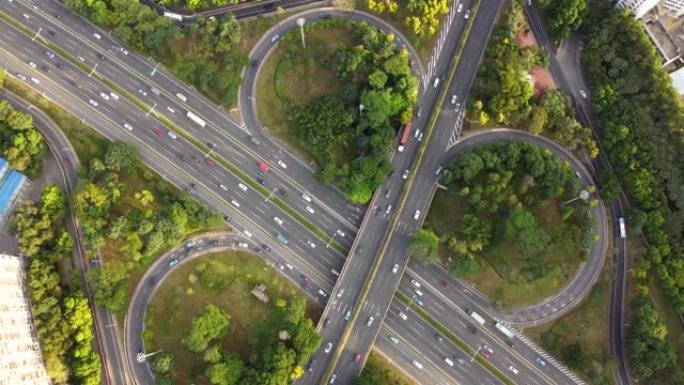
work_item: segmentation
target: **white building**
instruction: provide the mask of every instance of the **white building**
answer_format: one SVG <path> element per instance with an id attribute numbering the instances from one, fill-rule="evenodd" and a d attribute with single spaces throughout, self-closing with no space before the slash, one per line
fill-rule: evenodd
<path id="1" fill-rule="evenodd" d="M 646 13 L 655 7 L 661 0 L 618 0 L 615 7 L 622 8 L 627 8 L 633 13 L 635 18 L 639 18 L 643 17 Z"/>
<path id="2" fill-rule="evenodd" d="M 678 18 L 684 15 L 684 0 L 662 0 L 661 6 L 667 10 L 667 12 L 675 18 Z"/>
<path id="3" fill-rule="evenodd" d="M 50 384 L 43 362 L 40 346 L 35 336 L 30 309 L 30 304 L 25 285 L 25 277 L 21 259 L 14 256 L 0 254 L 0 385 L 46 385 Z"/>

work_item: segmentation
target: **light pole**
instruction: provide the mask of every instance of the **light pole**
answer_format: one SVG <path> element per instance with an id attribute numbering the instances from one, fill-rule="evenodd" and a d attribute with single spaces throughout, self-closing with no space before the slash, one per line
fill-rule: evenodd
<path id="1" fill-rule="evenodd" d="M 157 64 L 152 71 L 151 70 L 150 76 L 154 76 L 155 75 L 157 71 L 160 66 L 161 63 L 160 62 L 158 63 Z"/>
<path id="2" fill-rule="evenodd" d="M 578 196 L 574 198 L 562 203 L 561 206 L 568 204 L 579 199 L 581 199 L 585 201 L 587 201 L 589 197 L 589 195 L 588 191 L 585 190 L 581 190 Z"/>
<path id="3" fill-rule="evenodd" d="M 412 303 L 415 301 L 416 295 L 414 294 L 411 299 L 411 300 L 407 306 L 405 310 L 406 311 L 408 311 Z"/>
<path id="4" fill-rule="evenodd" d="M 329 240 L 326 245 L 326 248 L 329 248 L 331 243 L 336 235 L 337 235 L 337 232 L 334 232 Z"/>
<path id="5" fill-rule="evenodd" d="M 161 352 L 163 351 L 161 350 L 160 350 L 147 354 L 142 353 L 144 352 L 139 352 L 136 356 L 137 361 L 140 363 L 144 363 L 148 357 L 152 356 Z"/>
<path id="6" fill-rule="evenodd" d="M 304 50 L 306 47 L 305 42 L 305 38 L 303 26 L 304 26 L 306 21 L 304 18 L 301 17 L 296 20 L 297 25 L 301 26 L 300 27 L 301 35 L 302 39 L 302 43 Z"/>
<path id="7" fill-rule="evenodd" d="M 472 363 L 474 360 L 476 356 L 480 351 L 482 348 L 482 346 L 480 345 L 477 350 L 476 350 L 471 358 L 470 362 Z"/>
<path id="8" fill-rule="evenodd" d="M 204 155 L 205 158 L 209 157 L 212 153 L 215 148 L 216 148 L 216 144 L 212 142 L 210 150 Z"/>
<path id="9" fill-rule="evenodd" d="M 146 117 L 150 115 L 150 113 L 152 113 L 156 107 L 157 103 L 155 101 L 154 103 L 150 110 L 146 113 Z"/>
<path id="10" fill-rule="evenodd" d="M 366 108 L 365 107 L 363 104 L 359 104 L 359 117 L 361 117 L 361 115 L 362 111 Z"/>
<path id="11" fill-rule="evenodd" d="M 268 202 L 274 194 L 278 189 L 276 186 L 270 193 L 266 199 L 265 198 L 265 202 Z"/>
<path id="12" fill-rule="evenodd" d="M 93 68 L 89 74 L 88 75 L 89 78 L 93 75 L 98 64 L 99 63 L 95 63 Z"/>
<path id="13" fill-rule="evenodd" d="M 42 30 L 42 28 L 39 28 L 38 30 L 32 39 L 32 41 L 36 41 L 35 40 L 39 35 Z"/>

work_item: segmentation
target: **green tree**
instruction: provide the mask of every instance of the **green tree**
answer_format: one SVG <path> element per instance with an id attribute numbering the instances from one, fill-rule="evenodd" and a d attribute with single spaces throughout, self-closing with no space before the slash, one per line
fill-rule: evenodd
<path id="1" fill-rule="evenodd" d="M 245 370 L 245 366 L 241 359 L 238 355 L 232 353 L 224 354 L 224 359 L 221 361 L 213 364 L 208 367 L 206 371 L 206 374 L 212 384 L 217 385 L 235 385 L 240 384 Z"/>
<path id="2" fill-rule="evenodd" d="M 155 374 L 164 374 L 168 372 L 175 367 L 176 361 L 176 357 L 174 353 L 163 352 L 158 354 L 153 357 L 151 367 Z"/>
<path id="3" fill-rule="evenodd" d="M 545 6 L 549 19 L 548 21 L 552 38 L 557 43 L 569 36 L 571 32 L 578 29 L 582 23 L 588 11 L 588 0 L 559 0 L 551 1 L 545 0 L 544 3 L 548 3 Z"/>
<path id="4" fill-rule="evenodd" d="M 126 142 L 115 141 L 113 142 L 109 142 L 104 158 L 104 163 L 109 170 L 116 171 L 123 171 L 128 173 L 132 172 L 134 168 L 138 166 L 139 162 L 139 154 L 136 149 Z"/>
<path id="5" fill-rule="evenodd" d="M 653 301 L 647 297 L 640 296 L 635 299 L 632 304 L 633 316 L 626 343 L 627 356 L 632 374 L 637 379 L 649 379 L 657 372 L 675 364 L 677 359 L 676 354 L 665 338 L 667 334 L 667 329 Z"/>
<path id="6" fill-rule="evenodd" d="M 101 268 L 92 269 L 88 272 L 87 277 L 88 283 L 93 293 L 93 298 L 95 302 L 112 312 L 117 313 L 125 310 L 128 302 L 127 283 L 128 285 L 128 273 L 126 267 L 123 263 L 117 261 L 113 261 L 104 264 Z"/>
<path id="7" fill-rule="evenodd" d="M 437 258 L 437 250 L 439 242 L 439 239 L 435 233 L 427 229 L 419 229 L 412 237 L 409 244 L 409 250 L 411 257 L 423 263 L 431 262 Z"/>
<path id="8" fill-rule="evenodd" d="M 504 236 L 507 241 L 514 245 L 519 246 L 525 253 L 537 254 L 544 253 L 548 247 L 549 237 L 539 226 L 534 216 L 528 211 L 520 208 L 512 211 L 506 219 L 504 225 Z"/>
<path id="9" fill-rule="evenodd" d="M 611 171 L 606 171 L 601 172 L 598 176 L 597 183 L 599 187 L 599 192 L 603 198 L 609 201 L 618 198 L 620 191 L 620 187 L 621 187 L 617 178 Z"/>
<path id="10" fill-rule="evenodd" d="M 189 350 L 196 352 L 201 352 L 205 350 L 211 340 L 223 337 L 228 328 L 230 316 L 215 305 L 209 304 L 203 308 L 198 316 L 193 319 L 191 328 L 184 341 Z"/>

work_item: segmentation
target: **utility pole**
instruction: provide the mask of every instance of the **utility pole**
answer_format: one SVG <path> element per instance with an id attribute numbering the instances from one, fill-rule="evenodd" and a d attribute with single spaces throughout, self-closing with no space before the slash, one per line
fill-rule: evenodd
<path id="1" fill-rule="evenodd" d="M 150 76 L 154 76 L 160 66 L 161 63 L 157 63 L 157 64 L 152 71 L 151 70 Z"/>
<path id="2" fill-rule="evenodd" d="M 337 233 L 338 232 L 334 232 L 329 240 L 326 245 L 326 248 L 329 248 L 331 243 L 333 240 Z"/>
<path id="3" fill-rule="evenodd" d="M 32 39 L 32 41 L 36 41 L 35 40 L 39 35 L 42 30 L 42 28 L 39 28 L 38 30 Z"/>
<path id="4" fill-rule="evenodd" d="M 204 157 L 206 158 L 210 156 L 215 148 L 216 148 L 216 144 L 212 142 L 210 150 L 206 153 Z"/>
<path id="5" fill-rule="evenodd" d="M 302 42 L 303 48 L 305 49 L 306 47 L 305 42 L 305 38 L 303 26 L 305 25 L 306 21 L 304 18 L 301 17 L 296 20 L 297 25 L 301 26 L 300 27 Z"/>
<path id="6" fill-rule="evenodd" d="M 93 75 L 98 64 L 99 63 L 95 63 L 95 64 L 93 68 L 89 74 L 88 75 L 89 78 Z"/>
<path id="7" fill-rule="evenodd" d="M 157 104 L 155 101 L 154 104 L 151 109 L 147 112 L 146 116 L 147 116 L 151 115 L 149 114 L 153 112 L 157 105 Z"/>

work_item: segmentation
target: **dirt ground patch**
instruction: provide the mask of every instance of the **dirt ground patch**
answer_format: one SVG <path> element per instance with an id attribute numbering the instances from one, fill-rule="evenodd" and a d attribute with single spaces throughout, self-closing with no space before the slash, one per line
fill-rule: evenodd
<path id="1" fill-rule="evenodd" d="M 553 77 L 548 68 L 542 67 L 533 67 L 530 71 L 528 76 L 533 87 L 535 96 L 542 95 L 545 91 L 558 88 L 553 79 Z"/>

